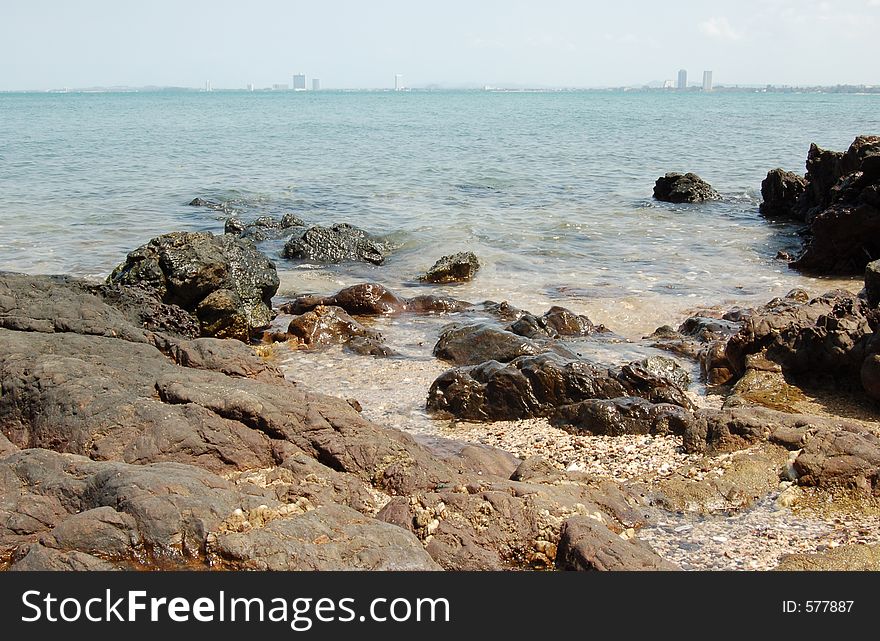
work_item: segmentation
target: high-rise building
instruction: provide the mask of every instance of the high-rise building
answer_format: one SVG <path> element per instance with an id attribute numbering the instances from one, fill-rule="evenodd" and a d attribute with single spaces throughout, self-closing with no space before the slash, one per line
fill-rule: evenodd
<path id="1" fill-rule="evenodd" d="M 678 71 L 677 89 L 682 90 L 687 88 L 687 72 L 684 68 Z"/>
<path id="2" fill-rule="evenodd" d="M 294 90 L 306 90 L 306 75 L 302 73 L 293 75 L 293 83 L 292 85 Z"/>
<path id="3" fill-rule="evenodd" d="M 316 91 L 320 90 L 320 79 L 316 78 L 312 78 L 312 90 Z"/>
<path id="4" fill-rule="evenodd" d="M 712 82 L 712 70 L 707 70 L 703 72 L 703 76 L 702 89 L 705 92 L 711 92 L 713 87 Z"/>
<path id="5" fill-rule="evenodd" d="M 403 75 L 398 73 L 394 77 L 394 91 L 401 91 L 403 88 Z"/>

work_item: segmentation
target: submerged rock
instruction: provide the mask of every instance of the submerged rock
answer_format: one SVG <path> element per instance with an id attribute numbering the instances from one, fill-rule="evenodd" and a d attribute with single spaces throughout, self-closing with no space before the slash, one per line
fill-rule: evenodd
<path id="1" fill-rule="evenodd" d="M 250 244 L 229 235 L 215 236 L 208 232 L 175 232 L 155 238 L 145 245 L 129 253 L 125 262 L 116 267 L 107 279 L 108 284 L 145 289 L 151 292 L 163 303 L 177 306 L 198 317 L 202 335 L 248 340 L 252 332 L 268 325 L 274 315 L 271 308 L 271 300 L 280 283 L 274 264 Z"/>
<path id="2" fill-rule="evenodd" d="M 440 258 L 424 275 L 420 276 L 420 280 L 431 283 L 443 283 L 466 282 L 473 279 L 480 266 L 477 256 L 472 252 L 462 252 Z"/>
<path id="3" fill-rule="evenodd" d="M 492 360 L 504 363 L 524 355 L 534 355 L 546 350 L 529 339 L 488 325 L 469 325 L 453 324 L 443 330 L 433 350 L 434 356 L 457 365 L 474 365 Z"/>
<path id="4" fill-rule="evenodd" d="M 285 245 L 282 254 L 283 258 L 305 260 L 323 263 L 364 262 L 381 265 L 387 256 L 388 248 L 382 243 L 372 238 L 367 232 L 351 225 L 343 223 L 328 227 L 314 226 L 305 231 L 300 237 L 293 236 Z"/>
<path id="5" fill-rule="evenodd" d="M 605 326 L 595 326 L 586 315 L 578 315 L 564 307 L 552 306 L 543 316 L 539 317 L 529 313 L 524 313 L 506 329 L 511 332 L 529 338 L 547 338 L 556 339 L 566 337 L 573 337 L 588 336 L 598 332 L 606 332 Z"/>
<path id="6" fill-rule="evenodd" d="M 380 316 L 405 312 L 424 313 L 451 313 L 463 311 L 471 307 L 471 303 L 443 296 L 425 295 L 406 299 L 399 296 L 379 283 L 362 283 L 342 289 L 332 296 L 304 295 L 284 304 L 279 308 L 283 313 L 300 314 L 311 310 L 321 305 L 339 307 L 351 314 L 361 316 Z"/>
<path id="7" fill-rule="evenodd" d="M 658 178 L 654 186 L 653 197 L 658 200 L 674 203 L 698 203 L 711 200 L 717 200 L 722 197 L 705 181 L 695 174 L 691 173 L 684 174 L 671 172 L 662 177 Z"/>
<path id="8" fill-rule="evenodd" d="M 345 343 L 356 337 L 360 337 L 381 340 L 381 335 L 377 332 L 368 329 L 356 321 L 341 308 L 321 305 L 312 310 L 294 318 L 290 323 L 288 329 L 288 334 L 299 343 L 307 347 L 337 343 Z"/>
<path id="9" fill-rule="evenodd" d="M 224 233 L 231 234 L 257 242 L 279 237 L 288 233 L 291 228 L 306 226 L 304 222 L 293 214 L 285 214 L 282 218 L 260 217 L 246 223 L 237 218 L 228 218 L 224 227 Z"/>

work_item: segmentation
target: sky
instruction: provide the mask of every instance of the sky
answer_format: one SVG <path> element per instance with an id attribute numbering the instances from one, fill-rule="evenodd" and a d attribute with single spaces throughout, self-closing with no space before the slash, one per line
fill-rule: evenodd
<path id="1" fill-rule="evenodd" d="M 156 85 L 200 87 L 209 79 L 215 88 L 242 88 L 250 82 L 259 87 L 291 82 L 293 72 L 320 78 L 324 88 L 377 88 L 393 86 L 395 72 L 402 74 L 404 85 L 574 87 L 633 86 L 675 78 L 680 67 L 688 70 L 691 82 L 699 81 L 705 69 L 713 70 L 715 84 L 790 85 L 880 84 L 880 0 L 667 0 L 603 0 L 358 0 L 149 0 L 0 0 L 0 90 Z"/>

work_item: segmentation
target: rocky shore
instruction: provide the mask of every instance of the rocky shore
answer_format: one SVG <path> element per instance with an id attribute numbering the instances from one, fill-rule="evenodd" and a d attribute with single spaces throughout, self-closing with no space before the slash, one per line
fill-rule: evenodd
<path id="1" fill-rule="evenodd" d="M 862 291 L 794 292 L 759 307 L 716 309 L 678 320 L 635 342 L 583 314 L 559 306 L 529 312 L 506 302 L 459 300 L 452 288 L 409 297 L 372 282 L 281 300 L 276 266 L 254 243 L 280 239 L 287 259 L 382 263 L 394 246 L 348 224 L 311 228 L 295 217 L 226 222 L 225 234 L 168 233 L 133 251 L 101 284 L 64 276 L 0 275 L 0 570 L 245 569 L 481 570 L 879 569 L 880 520 L 880 342 L 874 337 L 880 320 L 880 256 L 870 241 L 878 206 L 880 138 L 863 136 L 841 154 L 810 148 L 805 178 L 774 169 L 765 181 L 763 215 L 795 217 L 806 225 L 804 252 L 791 263 L 797 269 L 865 274 Z M 478 278 L 479 259 L 465 252 L 441 259 L 415 282 L 442 283 Z M 694 203 L 722 197 L 694 174 L 668 174 L 660 185 L 674 202 Z M 387 404 L 365 403 L 333 364 L 347 361 L 387 397 Z M 614 363 L 595 355 L 618 343 L 637 347 L 641 357 Z M 412 344 L 395 343 L 401 325 L 419 334 Z M 224 211 L 221 203 L 197 199 L 190 204 Z"/>

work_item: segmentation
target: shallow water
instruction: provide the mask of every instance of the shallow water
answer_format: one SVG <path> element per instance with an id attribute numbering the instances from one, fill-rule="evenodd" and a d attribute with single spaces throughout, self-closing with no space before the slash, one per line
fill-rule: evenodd
<path id="1" fill-rule="evenodd" d="M 845 148 L 857 134 L 880 131 L 879 96 L 823 94 L 712 94 L 568 92 L 527 93 L 463 92 L 329 92 L 243 93 L 0 94 L 0 268 L 37 273 L 66 273 L 102 279 L 130 250 L 161 233 L 176 230 L 222 231 L 225 214 L 186 205 L 195 196 L 223 201 L 241 218 L 293 212 L 312 225 L 346 221 L 388 238 L 397 248 L 384 265 L 313 266 L 279 259 L 280 242 L 263 245 L 281 271 L 280 298 L 307 292 L 329 293 L 358 281 L 377 280 L 406 296 L 437 291 L 470 301 L 503 300 L 538 313 L 555 303 L 566 306 L 634 340 L 663 324 L 678 324 L 692 309 L 761 302 L 799 286 L 815 294 L 841 284 L 857 289 L 859 285 L 800 277 L 774 258 L 778 250 L 798 247 L 795 226 L 765 222 L 758 214 L 760 180 L 772 166 L 801 171 L 810 142 L 837 149 Z M 650 199 L 655 178 L 670 170 L 698 172 L 723 194 L 724 201 L 697 206 L 660 204 Z M 392 346 L 416 363 L 425 363 L 444 319 L 380 320 Z M 463 250 L 475 251 L 484 265 L 474 283 L 426 288 L 414 280 L 441 255 Z M 365 359 L 327 354 L 336 367 L 320 387 L 340 387 L 340 370 L 365 370 Z M 296 376 L 316 356 L 298 353 L 289 357 Z M 369 382 L 336 393 L 371 397 Z M 629 346 L 614 347 L 622 357 Z"/>

